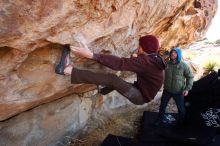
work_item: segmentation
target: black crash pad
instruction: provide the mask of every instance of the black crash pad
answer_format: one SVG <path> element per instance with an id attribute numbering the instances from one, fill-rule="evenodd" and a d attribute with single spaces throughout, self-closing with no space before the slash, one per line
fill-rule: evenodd
<path id="1" fill-rule="evenodd" d="M 116 136 L 111 134 L 109 134 L 104 140 L 101 145 L 102 146 L 132 146 L 132 139 L 130 138 L 120 136 Z"/>
<path id="2" fill-rule="evenodd" d="M 220 78 L 217 72 L 213 72 L 193 83 L 193 85 L 192 90 L 190 90 L 188 96 L 185 97 L 185 103 L 187 112 L 189 112 L 190 113 L 195 111 L 195 110 L 199 111 L 198 110 L 202 111 L 205 109 L 215 106 L 220 106 Z"/>
<path id="3" fill-rule="evenodd" d="M 141 134 L 140 139 L 141 143 L 150 143 L 155 144 L 153 143 L 158 142 L 158 145 L 163 144 L 174 145 L 178 143 L 190 145 L 200 145 L 210 143 L 215 135 L 215 131 L 213 128 L 205 127 L 196 127 L 188 125 L 187 126 L 183 124 L 181 125 L 174 124 L 167 122 L 169 123 L 164 123 L 159 126 L 155 126 L 155 121 L 157 117 L 158 113 L 154 112 L 146 112 L 145 110 L 143 117 L 143 125 Z M 170 115 L 174 118 L 176 118 L 177 114 L 167 114 L 165 115 Z"/>
<path id="4" fill-rule="evenodd" d="M 158 116 L 158 113 L 156 112 L 149 112 L 145 111 L 143 115 L 143 125 L 141 129 L 140 141 L 143 142 L 165 142 L 172 141 L 172 140 L 164 138 L 159 135 L 158 134 L 159 131 L 172 128 L 175 128 L 175 123 L 177 114 L 171 113 L 173 114 L 165 114 L 165 117 L 171 117 L 170 120 L 172 122 L 165 122 L 160 125 L 161 126 L 157 126 L 156 127 L 155 122 Z"/>
<path id="5" fill-rule="evenodd" d="M 171 140 L 178 141 L 182 143 L 186 143 L 202 145 L 208 144 L 212 142 L 214 137 L 216 133 L 216 130 L 211 128 L 205 127 L 204 128 L 187 126 L 180 126 L 174 129 L 168 129 L 161 131 L 159 131 L 159 135 L 160 135 L 165 138 L 167 138 Z"/>

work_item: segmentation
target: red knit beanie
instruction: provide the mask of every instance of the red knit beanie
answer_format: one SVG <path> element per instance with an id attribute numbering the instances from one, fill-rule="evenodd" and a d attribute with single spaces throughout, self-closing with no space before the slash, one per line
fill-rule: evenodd
<path id="1" fill-rule="evenodd" d="M 158 40 L 155 36 L 151 35 L 148 35 L 144 36 L 139 39 L 139 44 L 142 48 L 143 50 L 144 51 L 149 54 L 152 53 L 156 53 L 158 51 L 159 47 L 159 42 Z"/>

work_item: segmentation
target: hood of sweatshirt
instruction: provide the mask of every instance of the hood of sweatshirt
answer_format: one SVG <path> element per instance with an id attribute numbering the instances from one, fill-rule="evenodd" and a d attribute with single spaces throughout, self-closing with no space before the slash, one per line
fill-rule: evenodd
<path id="1" fill-rule="evenodd" d="M 180 48 L 175 48 L 170 51 L 170 56 L 171 56 L 172 51 L 175 51 L 177 53 L 177 61 L 176 64 L 178 64 L 181 61 L 181 58 L 182 58 L 182 50 Z M 171 58 L 171 57 L 170 58 Z"/>
<path id="2" fill-rule="evenodd" d="M 155 65 L 159 68 L 163 70 L 166 68 L 167 64 L 165 60 L 158 54 L 156 53 L 151 53 L 153 54 L 149 54 L 147 55 L 155 59 Z"/>

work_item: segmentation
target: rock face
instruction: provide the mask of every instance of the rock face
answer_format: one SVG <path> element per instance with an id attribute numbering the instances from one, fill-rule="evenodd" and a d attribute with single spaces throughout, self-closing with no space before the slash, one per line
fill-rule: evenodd
<path id="1" fill-rule="evenodd" d="M 45 104 L 43 104 L 31 110 L 26 111 L 14 117 L 0 123 L 0 146 L 31 146 L 35 145 L 40 146 L 61 146 L 65 145 L 69 143 L 83 130 L 80 129 L 90 129 L 94 128 L 103 123 L 104 119 L 117 112 L 117 114 L 124 112 L 128 112 L 132 109 L 137 108 L 136 106 L 132 104 L 127 100 L 123 99 L 115 90 L 111 95 L 103 96 L 100 95 L 95 92 L 91 91 L 84 94 L 76 95 L 74 94 L 52 102 Z M 91 116 L 94 119 L 100 119 L 93 125 L 87 128 L 86 124 L 90 122 Z M 130 105 L 128 106 L 124 108 L 125 105 Z"/>
<path id="2" fill-rule="evenodd" d="M 52 144 L 58 145 L 64 142 L 61 138 L 65 139 L 65 135 L 72 135 L 79 131 L 87 122 L 91 113 L 92 103 L 89 98 L 80 99 L 79 97 L 75 96 L 69 96 L 62 99 L 56 101 L 50 104 L 42 105 L 30 111 L 23 113 L 16 117 L 11 119 L 6 122 L 0 123 L 0 131 L 1 129 L 0 138 L 0 142 L 1 146 L 5 145 L 6 146 L 28 146 L 35 145 L 44 146 L 48 146 Z"/>
<path id="3" fill-rule="evenodd" d="M 97 87 L 93 85 L 71 85 L 68 77 L 59 76 L 54 73 L 54 68 L 59 59 L 61 50 L 64 44 L 70 44 L 79 45 L 77 41 L 80 40 L 87 44 L 94 52 L 98 52 L 115 54 L 119 56 L 129 56 L 134 49 L 138 47 L 138 38 L 143 35 L 150 34 L 156 35 L 160 40 L 162 49 L 168 49 L 174 46 L 184 46 L 203 37 L 217 9 L 217 0 L 171 0 L 167 1 L 161 0 L 154 1 L 150 0 L 110 0 L 106 1 L 84 0 L 44 0 L 36 1 L 28 0 L 12 1 L 2 0 L 0 3 L 1 10 L 0 11 L 0 121 L 6 121 L 13 116 L 25 111 L 56 100 L 73 93 L 84 93 Z M 103 67 L 93 62 L 72 55 L 72 60 L 77 67 L 98 70 L 103 70 Z M 2 133 L 5 129 L 0 129 Z M 104 68 L 107 72 L 108 69 Z"/>

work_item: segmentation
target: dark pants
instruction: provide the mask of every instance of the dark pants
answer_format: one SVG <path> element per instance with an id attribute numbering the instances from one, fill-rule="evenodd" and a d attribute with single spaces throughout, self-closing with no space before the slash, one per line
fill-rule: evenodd
<path id="1" fill-rule="evenodd" d="M 135 104 L 140 105 L 146 103 L 146 99 L 143 97 L 141 92 L 135 87 L 132 84 L 125 81 L 117 76 L 113 74 L 103 73 L 96 73 L 91 71 L 85 70 L 81 70 L 74 68 L 73 68 L 71 76 L 71 83 L 73 84 L 84 83 L 100 85 L 106 86 L 114 89 L 124 96 L 125 97 L 130 101 Z"/>
<path id="2" fill-rule="evenodd" d="M 184 95 L 183 97 L 182 93 L 177 94 L 173 94 L 169 92 L 164 90 L 161 98 L 161 102 L 159 112 L 159 118 L 157 119 L 162 120 L 163 117 L 165 113 L 166 108 L 168 103 L 172 96 L 177 106 L 179 114 L 178 118 L 178 122 L 181 122 L 179 123 L 183 122 L 185 115 L 186 110 L 185 112 Z"/>

